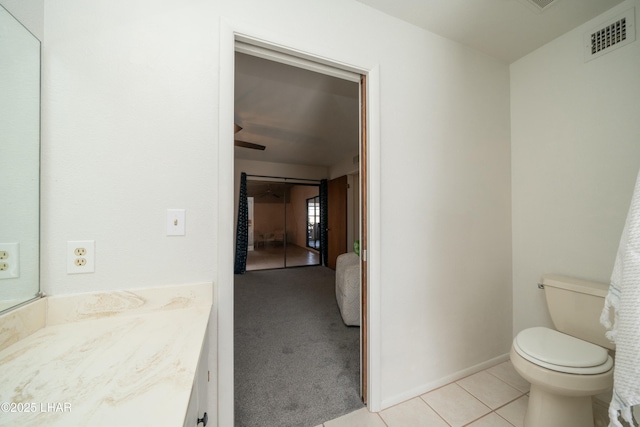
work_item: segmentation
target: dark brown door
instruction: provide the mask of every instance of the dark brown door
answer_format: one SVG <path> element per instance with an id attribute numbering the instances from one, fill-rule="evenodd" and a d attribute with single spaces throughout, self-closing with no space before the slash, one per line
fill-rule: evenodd
<path id="1" fill-rule="evenodd" d="M 342 176 L 328 182 L 328 217 L 327 221 L 328 225 L 328 258 L 327 263 L 328 267 L 335 270 L 336 266 L 336 260 L 339 254 L 347 253 L 347 176 Z"/>

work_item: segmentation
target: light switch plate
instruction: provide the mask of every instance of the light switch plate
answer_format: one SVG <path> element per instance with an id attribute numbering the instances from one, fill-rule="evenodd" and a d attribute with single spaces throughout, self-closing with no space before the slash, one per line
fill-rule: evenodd
<path id="1" fill-rule="evenodd" d="M 5 279 L 18 278 L 20 270 L 19 267 L 19 243 L 16 242 L 12 243 L 0 243 L 0 279 Z"/>
<path id="2" fill-rule="evenodd" d="M 166 232 L 167 236 L 185 236 L 185 221 L 186 215 L 184 209 L 168 209 L 167 211 Z"/>

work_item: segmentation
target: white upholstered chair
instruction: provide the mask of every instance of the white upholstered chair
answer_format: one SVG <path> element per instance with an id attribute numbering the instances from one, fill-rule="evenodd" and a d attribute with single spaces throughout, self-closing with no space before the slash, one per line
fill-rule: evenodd
<path id="1" fill-rule="evenodd" d="M 360 257 L 353 252 L 338 255 L 336 262 L 336 297 L 338 306 L 344 323 L 351 326 L 360 326 Z"/>

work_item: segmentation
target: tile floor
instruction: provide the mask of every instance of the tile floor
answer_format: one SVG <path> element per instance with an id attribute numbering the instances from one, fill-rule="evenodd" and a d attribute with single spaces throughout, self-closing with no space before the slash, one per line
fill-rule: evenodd
<path id="1" fill-rule="evenodd" d="M 524 416 L 528 402 L 529 383 L 522 379 L 512 366 L 510 360 L 424 394 L 418 397 L 386 409 L 378 413 L 371 413 L 365 408 L 327 422 L 318 427 L 451 427 L 523 427 Z M 594 402 L 596 426 L 606 426 L 608 422 L 605 402 Z"/>

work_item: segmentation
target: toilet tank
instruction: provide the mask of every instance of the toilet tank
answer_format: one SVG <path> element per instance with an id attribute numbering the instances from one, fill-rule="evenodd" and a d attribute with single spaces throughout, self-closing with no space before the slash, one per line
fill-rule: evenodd
<path id="1" fill-rule="evenodd" d="M 544 288 L 547 304 L 555 328 L 559 331 L 609 349 L 615 349 L 615 345 L 605 337 L 606 330 L 600 322 L 600 317 L 609 285 L 565 276 L 549 274 L 543 276 L 542 281 Z"/>

